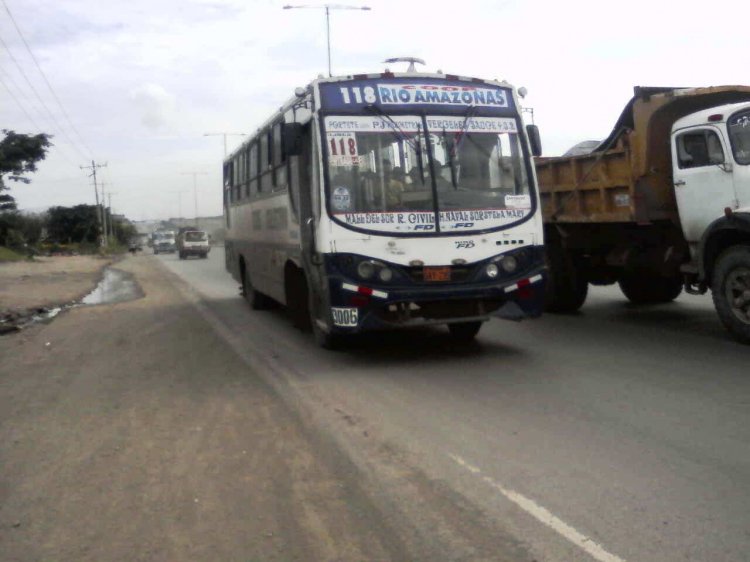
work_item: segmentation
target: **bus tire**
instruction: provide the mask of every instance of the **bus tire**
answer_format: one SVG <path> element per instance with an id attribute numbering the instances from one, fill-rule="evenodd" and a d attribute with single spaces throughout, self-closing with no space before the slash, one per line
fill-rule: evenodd
<path id="1" fill-rule="evenodd" d="M 667 277 L 661 276 L 646 272 L 633 272 L 624 274 L 618 281 L 621 290 L 631 303 L 639 305 L 656 304 L 671 302 L 677 298 L 681 292 L 683 285 L 680 276 Z"/>
<path id="2" fill-rule="evenodd" d="M 243 296 L 253 310 L 264 310 L 269 307 L 268 298 L 254 289 L 246 270 L 244 263 L 241 266 L 241 277 L 243 292 Z"/>
<path id="3" fill-rule="evenodd" d="M 319 323 L 323 321 L 317 317 L 317 311 L 319 307 L 315 301 L 315 297 L 310 290 L 308 293 L 308 302 L 309 322 L 315 342 L 319 347 L 329 350 L 336 350 L 341 348 L 343 340 L 343 335 L 332 333 L 324 329 Z"/>
<path id="4" fill-rule="evenodd" d="M 553 313 L 575 313 L 582 307 L 586 300 L 588 292 L 588 282 L 584 275 L 575 267 L 570 257 L 562 250 L 552 251 L 547 250 L 548 277 L 545 294 L 545 311 Z"/>
<path id="5" fill-rule="evenodd" d="M 750 245 L 738 245 L 725 250 L 718 258 L 712 277 L 712 295 L 715 308 L 722 323 L 735 340 L 750 345 Z"/>
<path id="6" fill-rule="evenodd" d="M 287 310 L 290 318 L 294 326 L 304 332 L 309 331 L 311 327 L 310 301 L 308 293 L 307 282 L 303 271 L 293 267 L 289 267 L 286 273 L 286 292 Z"/>
<path id="7" fill-rule="evenodd" d="M 472 342 L 479 332 L 483 323 L 482 321 L 472 321 L 468 322 L 464 322 L 447 324 L 452 340 L 458 343 L 465 344 Z"/>

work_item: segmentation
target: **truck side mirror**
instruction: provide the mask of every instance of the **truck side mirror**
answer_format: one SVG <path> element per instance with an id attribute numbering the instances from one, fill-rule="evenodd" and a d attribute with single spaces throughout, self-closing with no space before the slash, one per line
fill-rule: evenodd
<path id="1" fill-rule="evenodd" d="M 289 156 L 296 156 L 301 154 L 303 149 L 303 126 L 299 123 L 285 123 L 283 126 L 283 145 L 285 154 Z"/>
<path id="2" fill-rule="evenodd" d="M 530 146 L 533 156 L 542 156 L 542 147 L 540 135 L 539 130 L 537 126 L 532 124 L 526 126 L 527 133 L 529 140 Z"/>

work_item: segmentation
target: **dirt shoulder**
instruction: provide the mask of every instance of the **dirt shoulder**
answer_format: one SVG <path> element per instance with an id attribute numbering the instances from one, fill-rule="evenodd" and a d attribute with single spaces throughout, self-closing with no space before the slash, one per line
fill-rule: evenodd
<path id="1" fill-rule="evenodd" d="M 4 310 L 17 310 L 42 307 L 49 307 L 68 303 L 78 299 L 93 289 L 100 278 L 102 269 L 112 262 L 112 258 L 93 256 L 61 256 L 57 257 L 43 257 L 30 261 L 5 262 L 0 264 L 0 314 Z"/>
<path id="2" fill-rule="evenodd" d="M 411 560 L 388 523 L 360 490 L 355 470 L 340 454 L 317 441 L 249 365 L 228 346 L 174 287 L 168 273 L 147 256 L 123 260 L 117 267 L 134 273 L 147 296 L 128 303 L 70 309 L 49 325 L 40 325 L 0 339 L 0 534 L 2 560 L 113 561 L 264 561 Z"/>

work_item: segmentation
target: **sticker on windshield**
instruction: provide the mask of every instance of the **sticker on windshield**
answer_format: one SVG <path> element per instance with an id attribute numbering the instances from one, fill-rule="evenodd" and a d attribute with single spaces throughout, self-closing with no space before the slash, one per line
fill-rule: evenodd
<path id="1" fill-rule="evenodd" d="M 346 187 L 335 187 L 332 194 L 331 203 L 335 212 L 346 212 L 350 210 L 352 204 L 350 190 Z"/>
<path id="2" fill-rule="evenodd" d="M 390 232 L 409 232 L 428 233 L 436 231 L 434 212 L 422 211 L 420 212 L 360 212 L 356 213 L 344 212 L 335 213 L 337 218 L 347 224 L 352 226 Z M 456 210 L 440 212 L 440 228 L 442 232 L 476 230 L 490 228 L 497 228 L 521 220 L 530 213 L 530 209 L 512 209 Z"/>
<path id="3" fill-rule="evenodd" d="M 329 162 L 331 166 L 348 166 L 359 165 L 362 160 L 359 156 L 356 135 L 354 132 L 343 131 L 327 132 L 329 157 Z"/>
<path id="4" fill-rule="evenodd" d="M 505 195 L 505 204 L 506 208 L 515 208 L 526 209 L 531 207 L 531 200 L 529 195 Z"/>

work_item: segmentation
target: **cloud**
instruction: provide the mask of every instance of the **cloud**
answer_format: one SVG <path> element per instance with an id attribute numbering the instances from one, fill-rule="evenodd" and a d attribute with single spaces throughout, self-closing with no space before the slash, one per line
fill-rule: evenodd
<path id="1" fill-rule="evenodd" d="M 167 92 L 162 86 L 152 83 L 148 83 L 135 88 L 130 91 L 130 98 L 141 111 L 141 122 L 148 128 L 154 130 L 160 130 L 168 127 L 172 121 L 176 110 L 176 100 L 175 96 Z"/>

